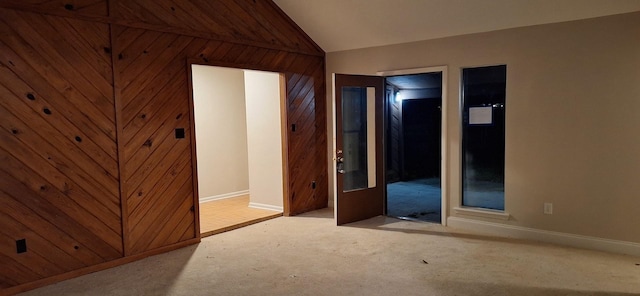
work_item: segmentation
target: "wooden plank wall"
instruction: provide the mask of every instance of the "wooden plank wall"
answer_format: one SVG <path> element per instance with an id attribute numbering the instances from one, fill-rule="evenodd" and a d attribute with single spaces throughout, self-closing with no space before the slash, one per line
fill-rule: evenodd
<path id="1" fill-rule="evenodd" d="M 188 64 L 192 63 L 282 72 L 286 77 L 288 140 L 287 163 L 289 195 L 285 200 L 286 214 L 293 215 L 327 206 L 326 145 L 324 90 L 324 53 L 269 0 L 172 1 L 168 0 L 104 1 L 89 0 L 57 1 L 0 1 L 0 167 L 0 292 L 12 293 L 50 282 L 46 278 L 62 279 L 94 270 L 105 263 L 131 258 L 140 258 L 181 242 L 198 241 L 197 194 L 193 162 L 193 128 Z M 17 253 L 20 239 L 25 239 L 27 252 Z M 176 129 L 184 129 L 184 138 L 176 138 Z"/>
<path id="2" fill-rule="evenodd" d="M 388 117 L 386 122 L 388 130 L 387 131 L 387 155 L 386 157 L 387 161 L 386 182 L 396 182 L 401 180 L 403 176 L 403 142 L 402 119 L 402 102 L 395 102 L 395 96 L 396 88 L 390 85 L 387 85 L 386 94 L 386 98 L 389 109 Z"/>
<path id="3" fill-rule="evenodd" d="M 103 48 L 109 46 L 109 25 L 10 10 L 0 10 L 0 56 L 2 60 L 0 70 L 0 142 L 0 204 L 0 237 L 2 241 L 0 253 L 0 287 L 4 288 L 118 258 L 123 255 L 121 232 L 121 218 L 111 57 Z M 28 251 L 17 255 L 16 243 L 18 239 L 26 239 Z"/>

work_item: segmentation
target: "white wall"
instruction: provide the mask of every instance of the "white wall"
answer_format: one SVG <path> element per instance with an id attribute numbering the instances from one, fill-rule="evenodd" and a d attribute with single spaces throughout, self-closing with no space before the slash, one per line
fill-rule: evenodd
<path id="1" fill-rule="evenodd" d="M 244 74 L 242 70 L 198 65 L 192 65 L 193 94 L 197 148 L 198 187 L 200 200 L 212 198 L 220 198 L 243 194 L 247 194 L 249 190 L 249 178 L 248 161 Z"/>
<path id="2" fill-rule="evenodd" d="M 280 74 L 260 71 L 245 71 L 246 116 L 248 141 L 249 186 L 251 191 L 250 202 L 251 207 L 271 209 L 282 211 L 283 207 L 283 176 L 281 109 Z"/>
<path id="3" fill-rule="evenodd" d="M 449 70 L 447 103 L 448 183 L 448 214 L 454 218 L 461 218 L 513 227 L 626 242 L 640 243 L 640 199 L 638 195 L 640 191 L 640 139 L 638 135 L 640 120 L 640 12 L 593 19 L 505 30 L 365 49 L 327 53 L 327 81 L 331 81 L 331 73 L 375 74 L 379 71 L 447 65 Z M 496 220 L 484 217 L 469 216 L 453 209 L 460 204 L 460 120 L 459 89 L 461 67 L 507 64 L 506 155 L 505 205 L 510 220 Z M 554 204 L 553 215 L 543 215 L 543 205 L 546 201 Z M 331 89 L 328 83 L 328 106 L 331 106 Z M 330 146 L 329 157 L 334 154 Z"/>
<path id="4" fill-rule="evenodd" d="M 196 133 L 199 195 L 201 201 L 250 194 L 250 207 L 283 211 L 283 169 L 281 115 L 281 85 L 280 74 L 209 66 L 193 65 L 192 74 Z"/>

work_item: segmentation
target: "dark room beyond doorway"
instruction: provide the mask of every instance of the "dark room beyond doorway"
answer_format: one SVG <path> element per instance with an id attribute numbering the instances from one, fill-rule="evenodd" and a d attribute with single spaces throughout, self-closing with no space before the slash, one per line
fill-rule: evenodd
<path id="1" fill-rule="evenodd" d="M 387 77 L 385 142 L 386 146 L 387 215 L 404 219 L 441 223 L 441 152 L 442 108 L 442 72 L 429 73 L 393 76 Z"/>

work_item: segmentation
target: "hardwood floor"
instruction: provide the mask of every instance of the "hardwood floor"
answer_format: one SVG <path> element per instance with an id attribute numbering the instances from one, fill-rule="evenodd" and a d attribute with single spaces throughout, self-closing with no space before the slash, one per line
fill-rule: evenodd
<path id="1" fill-rule="evenodd" d="M 282 212 L 261 209 L 249 208 L 249 195 L 234 197 L 202 203 L 200 203 L 200 223 L 201 237 L 204 237 L 250 225 L 281 216 Z"/>

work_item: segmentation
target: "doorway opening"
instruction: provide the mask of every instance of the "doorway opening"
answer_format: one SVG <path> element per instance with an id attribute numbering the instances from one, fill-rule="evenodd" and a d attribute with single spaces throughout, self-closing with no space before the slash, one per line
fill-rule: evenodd
<path id="1" fill-rule="evenodd" d="M 285 200 L 284 163 L 286 147 L 283 118 L 284 96 L 284 78 L 278 73 L 200 65 L 193 64 L 191 69 L 192 92 L 195 128 L 200 231 L 201 237 L 216 234 L 274 218 L 282 215 Z"/>
<path id="2" fill-rule="evenodd" d="M 440 223 L 444 224 L 443 210 L 445 209 L 442 189 L 443 153 L 443 88 L 443 71 L 426 71 L 421 73 L 386 75 L 385 111 L 385 151 L 386 215 L 402 219 Z"/>

